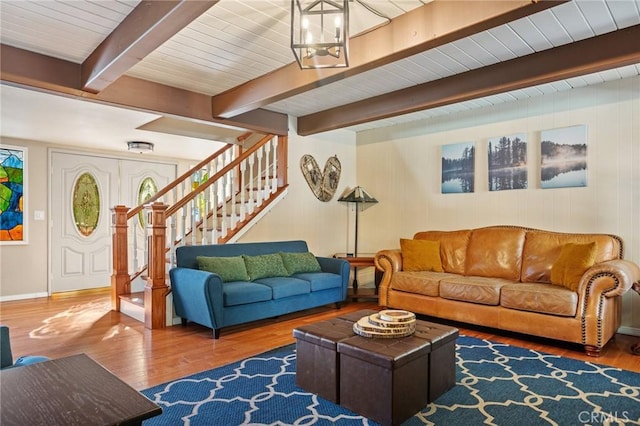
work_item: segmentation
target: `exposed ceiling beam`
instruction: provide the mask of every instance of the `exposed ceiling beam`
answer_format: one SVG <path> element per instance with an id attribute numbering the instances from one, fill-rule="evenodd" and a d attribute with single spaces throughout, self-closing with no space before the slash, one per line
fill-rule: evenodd
<path id="1" fill-rule="evenodd" d="M 83 90 L 94 93 L 98 93 L 123 75 L 132 67 L 203 13 L 220 0 L 195 1 L 175 0 L 155 1 L 143 0 L 136 7 L 100 45 L 89 55 L 82 65 L 82 86 Z"/>
<path id="2" fill-rule="evenodd" d="M 349 68 L 313 70 L 300 70 L 296 62 L 222 93 L 213 97 L 213 114 L 217 117 L 229 117 L 270 104 L 314 88 L 340 80 L 445 44 L 535 13 L 557 5 L 568 0 L 535 2 L 523 0 L 516 1 L 436 0 L 395 18 L 389 24 L 349 40 Z"/>
<path id="3" fill-rule="evenodd" d="M 231 126 L 265 133 L 288 134 L 288 115 L 264 110 L 256 110 L 228 119 L 213 118 L 211 108 L 211 96 L 126 76 L 121 77 L 98 94 L 81 90 L 81 65 L 9 46 L 0 45 L 0 77 L 3 82 L 24 88 L 127 108 L 168 115 L 226 126 Z"/>
<path id="4" fill-rule="evenodd" d="M 629 65 L 640 63 L 640 24 L 624 29 L 481 68 L 345 105 L 297 118 L 297 133 L 304 136 L 437 107 L 555 81 Z"/>

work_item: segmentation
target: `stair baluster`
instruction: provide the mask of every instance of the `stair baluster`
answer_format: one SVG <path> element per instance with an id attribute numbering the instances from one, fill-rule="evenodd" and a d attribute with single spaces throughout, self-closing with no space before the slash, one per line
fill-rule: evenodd
<path id="1" fill-rule="evenodd" d="M 143 319 L 147 328 L 158 328 L 166 326 L 166 296 L 170 291 L 167 278 L 168 269 L 175 264 L 175 250 L 178 245 L 222 243 L 237 240 L 248 227 L 261 217 L 267 205 L 282 198 L 286 193 L 286 152 L 281 152 L 276 148 L 286 149 L 286 137 L 268 135 L 241 152 L 233 146 L 226 147 L 201 162 L 148 200 L 145 204 L 129 209 L 125 206 L 114 206 L 113 211 L 113 244 L 112 309 L 120 311 L 124 301 L 128 303 L 136 298 L 130 297 L 132 281 L 146 272 L 144 290 L 144 312 Z M 141 226 L 137 214 L 144 212 L 145 226 Z M 128 239 L 132 243 L 133 253 L 129 253 Z M 148 259 L 145 264 L 138 259 Z M 247 134 L 241 142 L 247 142 Z"/>

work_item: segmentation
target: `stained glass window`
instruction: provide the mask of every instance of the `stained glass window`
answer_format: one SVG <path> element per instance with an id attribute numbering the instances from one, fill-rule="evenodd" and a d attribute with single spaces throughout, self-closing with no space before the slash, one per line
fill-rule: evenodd
<path id="1" fill-rule="evenodd" d="M 148 200 L 157 193 L 157 185 L 151 177 L 146 177 L 141 183 L 139 188 L 138 195 L 138 205 L 144 204 Z M 144 210 L 141 210 L 138 214 L 139 224 L 143 229 L 146 225 Z"/>
<path id="2" fill-rule="evenodd" d="M 86 172 L 79 176 L 74 186 L 73 195 L 73 213 L 76 227 L 81 234 L 86 237 L 90 236 L 97 227 L 100 215 L 100 195 L 98 186 L 95 178 L 89 173 Z"/>

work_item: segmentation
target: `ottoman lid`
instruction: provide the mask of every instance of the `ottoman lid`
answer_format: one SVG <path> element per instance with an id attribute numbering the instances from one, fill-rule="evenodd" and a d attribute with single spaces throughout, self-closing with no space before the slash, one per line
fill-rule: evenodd
<path id="1" fill-rule="evenodd" d="M 294 338 L 308 342 L 319 346 L 337 350 L 336 346 L 339 341 L 349 338 L 355 335 L 353 331 L 353 323 L 340 318 L 335 318 L 295 328 L 293 331 Z"/>
<path id="2" fill-rule="evenodd" d="M 337 349 L 340 354 L 357 358 L 363 361 L 389 369 L 394 369 L 418 358 L 427 355 L 431 350 L 431 344 L 428 340 L 411 335 L 403 338 L 369 338 L 360 336 L 356 336 L 343 340 L 338 343 Z"/>
<path id="3" fill-rule="evenodd" d="M 459 330 L 456 328 L 431 322 L 423 321 L 417 321 L 416 326 L 415 336 L 421 338 L 431 341 L 431 349 L 432 351 L 457 338 L 459 334 Z"/>

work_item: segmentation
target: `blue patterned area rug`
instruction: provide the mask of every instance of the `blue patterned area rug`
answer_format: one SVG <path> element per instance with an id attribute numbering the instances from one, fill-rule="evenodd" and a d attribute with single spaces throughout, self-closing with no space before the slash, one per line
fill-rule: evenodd
<path id="1" fill-rule="evenodd" d="M 640 374 L 587 362 L 579 361 L 508 345 L 460 335 L 457 341 L 457 359 L 456 386 L 404 423 L 408 425 L 593 425 L 623 425 L 640 424 Z M 163 415 L 142 422 L 145 426 L 162 425 L 375 425 L 378 424 L 295 386 L 296 345 L 289 345 L 227 366 L 207 371 L 150 388 L 141 392 L 162 407 Z"/>

